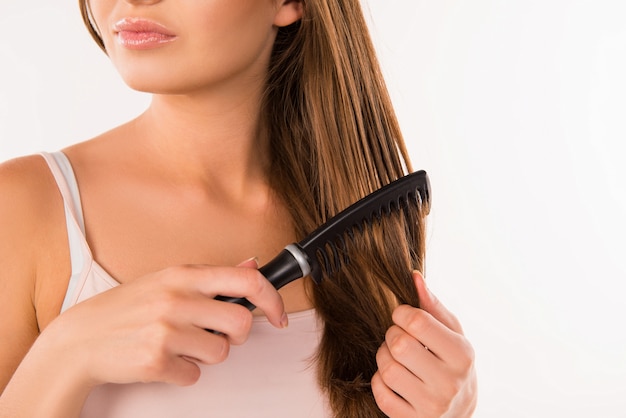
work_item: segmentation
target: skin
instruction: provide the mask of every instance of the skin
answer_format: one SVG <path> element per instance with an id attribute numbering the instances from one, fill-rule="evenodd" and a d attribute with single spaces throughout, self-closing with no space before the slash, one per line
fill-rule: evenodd
<path id="1" fill-rule="evenodd" d="M 372 389 L 376 400 L 381 410 L 391 417 L 466 417 L 471 416 L 476 406 L 477 386 L 473 349 L 463 334 L 462 328 L 458 320 L 437 298 L 428 288 L 421 273 L 414 271 L 413 276 L 420 300 L 421 310 L 407 305 L 400 305 L 394 311 L 392 317 L 394 324 L 387 332 L 385 340 L 379 349 L 376 358 L 379 369 L 372 378 Z"/>
<path id="2" fill-rule="evenodd" d="M 0 322 L 0 387 L 6 386 L 0 398 L 0 417 L 77 417 L 89 390 L 98 384 L 158 381 L 181 385 L 193 384 L 199 377 L 198 363 L 212 364 L 227 360 L 230 344 L 244 344 L 250 330 L 253 315 L 241 306 L 213 300 L 219 294 L 246 297 L 279 329 L 287 325 L 286 313 L 312 308 L 301 279 L 277 291 L 256 271 L 257 260 L 240 261 L 255 255 L 263 264 L 296 237 L 286 209 L 269 187 L 267 172 L 268 151 L 266 139 L 258 136 L 258 112 L 269 55 L 278 26 L 288 25 L 302 16 L 302 6 L 295 0 L 216 0 L 205 2 L 181 0 L 93 0 L 92 11 L 114 65 L 131 88 L 154 93 L 150 108 L 136 119 L 102 135 L 64 150 L 72 163 L 80 186 L 88 241 L 95 258 L 121 285 L 75 306 L 59 315 L 70 271 L 68 247 L 61 196 L 42 158 L 35 155 L 0 164 L 0 316 L 13 320 Z M 472 350 L 457 321 L 427 290 L 419 276 L 415 283 L 424 303 L 423 310 L 401 306 L 394 313 L 394 321 L 376 358 L 380 369 L 371 383 L 380 408 L 391 417 L 470 416 L 476 399 Z M 176 34 L 177 40 L 153 51 L 129 51 L 116 42 L 113 24 L 123 17 L 153 18 Z M 205 332 L 205 328 L 221 331 L 222 335 Z"/>

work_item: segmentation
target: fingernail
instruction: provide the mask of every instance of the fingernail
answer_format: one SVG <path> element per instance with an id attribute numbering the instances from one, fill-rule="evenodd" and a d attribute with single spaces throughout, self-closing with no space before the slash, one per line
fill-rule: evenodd
<path id="1" fill-rule="evenodd" d="M 423 273 L 418 270 L 413 270 L 412 274 L 413 278 L 416 283 L 416 285 L 418 281 L 423 283 L 424 287 L 426 287 L 427 289 L 426 280 L 423 274 Z"/>
<path id="2" fill-rule="evenodd" d="M 289 322 L 287 313 L 285 312 L 283 312 L 283 314 L 281 318 L 280 324 L 282 328 L 284 328 L 288 327 L 288 322 Z"/>
<path id="3" fill-rule="evenodd" d="M 255 264 L 258 268 L 258 257 L 254 256 L 256 257 L 252 257 L 248 259 L 247 259 L 239 264 L 239 266 L 244 265 L 247 263 L 254 261 Z"/>

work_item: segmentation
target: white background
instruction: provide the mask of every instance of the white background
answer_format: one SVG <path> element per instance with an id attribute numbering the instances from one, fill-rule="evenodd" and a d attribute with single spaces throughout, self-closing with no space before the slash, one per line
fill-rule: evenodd
<path id="1" fill-rule="evenodd" d="M 428 246 L 427 279 L 432 289 L 460 318 L 476 350 L 481 394 L 476 417 L 626 417 L 626 308 L 624 304 L 626 212 L 626 4 L 623 0 L 370 0 L 366 8 L 389 85 L 416 167 L 429 171 L 434 195 Z M 148 104 L 148 97 L 128 90 L 82 27 L 75 0 L 59 2 L 0 0 L 0 160 L 41 150 L 54 150 L 97 134 L 136 115 Z"/>

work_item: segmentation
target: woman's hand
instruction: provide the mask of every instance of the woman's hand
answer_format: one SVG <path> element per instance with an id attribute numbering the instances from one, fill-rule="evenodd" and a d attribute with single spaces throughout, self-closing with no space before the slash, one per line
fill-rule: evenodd
<path id="1" fill-rule="evenodd" d="M 464 336 L 459 322 L 455 316 L 445 308 L 427 288 L 422 275 L 418 272 L 414 272 L 414 278 L 420 299 L 421 309 L 415 308 L 405 305 L 398 306 L 393 313 L 393 326 L 389 328 L 384 341 L 377 354 L 378 370 L 372 378 L 372 390 L 377 403 L 383 412 L 392 418 L 425 417 L 448 417 L 461 418 L 471 416 L 475 408 L 477 384 L 474 366 L 474 353 L 470 344 Z"/>
<path id="2" fill-rule="evenodd" d="M 252 314 L 246 308 L 236 304 L 214 300 L 217 294 L 246 298 L 263 310 L 272 324 L 280 328 L 286 325 L 283 302 L 276 290 L 256 269 L 256 262 L 237 267 L 183 266 L 171 268 L 139 278 L 105 292 L 74 306 L 54 321 L 39 338 L 48 342 L 57 340 L 72 356 L 75 367 L 80 367 L 86 373 L 85 378 L 92 385 L 104 383 L 163 382 L 185 385 L 193 384 L 199 378 L 200 372 L 197 363 L 212 364 L 226 360 L 230 344 L 242 344 L 246 340 L 252 324 Z M 207 329 L 218 331 L 221 335 L 205 331 Z"/>
<path id="3" fill-rule="evenodd" d="M 274 326 L 281 328 L 287 325 L 287 317 L 281 297 L 271 284 L 256 270 L 256 262 L 250 261 L 236 267 L 185 266 L 171 268 L 141 277 L 93 297 L 70 308 L 51 323 L 41 334 L 23 360 L 0 398 L 0 417 L 43 416 L 64 418 L 78 416 L 84 401 L 93 386 L 105 383 L 164 382 L 182 385 L 194 384 L 200 376 L 199 363 L 211 364 L 223 361 L 228 355 L 230 344 L 241 344 L 246 340 L 252 324 L 252 314 L 243 306 L 213 299 L 218 295 L 246 298 L 262 310 Z M 37 402 L 32 402 L 33 393 L 37 395 Z M 205 330 L 219 331 L 219 335 Z"/>

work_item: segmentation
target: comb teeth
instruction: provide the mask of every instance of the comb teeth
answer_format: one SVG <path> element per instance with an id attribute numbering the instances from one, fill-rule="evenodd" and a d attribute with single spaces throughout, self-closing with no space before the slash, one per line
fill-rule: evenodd
<path id="1" fill-rule="evenodd" d="M 346 264 L 350 261 L 347 255 L 347 244 L 344 239 L 343 243 L 329 242 L 323 247 L 318 249 L 316 253 L 319 262 L 325 275 L 330 276 L 337 274 L 336 273 L 340 270 L 341 266 Z"/>
<path id="2" fill-rule="evenodd" d="M 308 260 L 311 268 L 311 276 L 318 283 L 322 282 L 322 268 L 327 274 L 331 275 L 342 266 L 342 261 L 348 258 L 345 237 L 353 241 L 355 232 L 363 233 L 366 225 L 376 220 L 378 221 L 396 211 L 408 211 L 413 204 L 423 204 L 427 215 L 429 206 L 425 206 L 430 201 L 428 176 L 425 171 L 419 171 L 400 178 L 375 191 L 342 211 L 310 234 L 298 244 Z"/>
<path id="3" fill-rule="evenodd" d="M 380 206 L 359 220 L 355 219 L 354 224 L 346 229 L 344 233 L 329 237 L 329 240 L 320 245 L 316 252 L 317 259 L 322 267 L 323 273 L 327 276 L 333 276 L 344 266 L 350 264 L 348 245 L 355 241 L 357 234 L 362 235 L 368 227 L 373 221 L 380 222 L 385 218 L 400 211 L 404 212 L 405 219 L 409 219 L 409 213 L 413 206 L 418 206 L 422 204 L 425 199 L 422 199 L 420 191 L 416 190 L 397 197 Z"/>

